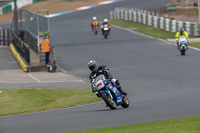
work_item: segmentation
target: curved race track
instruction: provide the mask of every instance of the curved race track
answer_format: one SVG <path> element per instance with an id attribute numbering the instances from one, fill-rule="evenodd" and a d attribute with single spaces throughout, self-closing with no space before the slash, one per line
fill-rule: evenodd
<path id="1" fill-rule="evenodd" d="M 158 0 L 127 0 L 113 4 L 102 6 L 88 10 L 74 13 L 54 18 L 51 19 L 52 42 L 55 46 L 58 65 L 63 69 L 68 72 L 84 79 L 88 78 L 89 72 L 87 68 L 87 62 L 91 59 L 95 59 L 99 64 L 103 64 L 108 66 L 114 76 L 120 79 L 122 86 L 128 93 L 128 97 L 131 103 L 129 109 L 124 109 L 120 107 L 116 110 L 111 110 L 105 107 L 104 103 L 93 104 L 70 108 L 54 111 L 8 117 L 0 118 L 0 133 L 59 133 L 76 131 L 94 129 L 143 123 L 157 121 L 196 116 L 200 116 L 200 102 L 199 98 L 200 92 L 199 88 L 200 84 L 199 80 L 200 76 L 200 64 L 199 60 L 200 56 L 200 52 L 196 50 L 190 49 L 185 56 L 180 56 L 175 46 L 165 42 L 131 33 L 127 31 L 112 27 L 111 35 L 105 41 L 101 35 L 95 36 L 90 30 L 90 20 L 94 14 L 101 19 L 109 16 L 109 11 L 117 7 L 135 7 L 144 9 L 165 4 L 170 0 L 163 0 L 158 2 Z"/>

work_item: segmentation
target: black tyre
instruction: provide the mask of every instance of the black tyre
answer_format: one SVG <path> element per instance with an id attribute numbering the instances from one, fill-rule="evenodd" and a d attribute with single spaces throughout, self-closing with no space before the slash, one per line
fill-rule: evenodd
<path id="1" fill-rule="evenodd" d="M 123 104 L 120 105 L 124 108 L 128 108 L 129 106 L 129 101 L 127 97 L 128 96 L 122 96 L 122 98 Z"/>
<path id="2" fill-rule="evenodd" d="M 104 35 L 105 39 L 107 39 L 107 35 Z"/>
<path id="3" fill-rule="evenodd" d="M 185 51 L 181 51 L 181 55 L 185 55 Z"/>
<path id="4" fill-rule="evenodd" d="M 105 102 L 110 108 L 111 109 L 113 110 L 116 109 L 117 106 L 116 105 L 115 101 L 111 99 L 111 98 L 108 94 L 104 92 L 103 94 L 102 92 L 102 98 Z"/>
<path id="5" fill-rule="evenodd" d="M 97 29 L 95 32 L 95 35 L 99 34 L 98 33 Z"/>

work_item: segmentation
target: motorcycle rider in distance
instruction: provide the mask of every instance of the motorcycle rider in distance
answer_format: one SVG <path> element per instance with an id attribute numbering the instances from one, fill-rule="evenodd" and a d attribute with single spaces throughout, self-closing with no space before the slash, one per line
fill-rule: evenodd
<path id="1" fill-rule="evenodd" d="M 127 95 L 127 93 L 121 89 L 121 87 L 118 79 L 115 79 L 111 74 L 108 67 L 103 65 L 99 66 L 97 65 L 96 61 L 92 60 L 88 62 L 88 68 L 90 69 L 91 73 L 89 76 L 90 82 L 92 83 L 94 79 L 95 78 L 100 75 L 103 74 L 107 79 L 107 80 L 111 81 L 112 85 L 116 87 L 121 93 L 121 94 L 126 95 Z M 100 96 L 98 92 L 97 91 L 96 94 L 99 98 Z M 91 91 L 94 92 L 94 90 Z"/>
<path id="2" fill-rule="evenodd" d="M 98 18 L 94 16 L 92 19 L 91 26 L 93 32 L 95 32 L 95 27 L 98 27 L 98 32 L 99 30 L 99 23 L 97 19 Z"/>
<path id="3" fill-rule="evenodd" d="M 179 37 L 181 36 L 185 36 L 187 40 L 187 48 L 188 50 L 189 40 L 189 36 L 187 32 L 183 30 L 185 29 L 181 28 L 180 29 L 176 34 L 175 36 L 177 43 L 177 49 L 179 49 Z"/>
<path id="4" fill-rule="evenodd" d="M 104 36 L 103 31 L 104 25 L 108 25 L 108 26 L 110 32 L 110 27 L 111 27 L 110 23 L 109 23 L 107 18 L 105 18 L 102 23 L 101 26 L 102 33 Z"/>

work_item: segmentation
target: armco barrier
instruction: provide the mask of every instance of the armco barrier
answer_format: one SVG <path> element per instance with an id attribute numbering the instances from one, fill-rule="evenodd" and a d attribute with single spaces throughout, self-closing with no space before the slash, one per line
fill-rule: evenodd
<path id="1" fill-rule="evenodd" d="M 25 72 L 28 72 L 28 67 L 25 62 L 24 62 L 22 58 L 18 53 L 16 50 L 14 45 L 12 44 L 10 44 L 10 49 L 12 52 L 14 56 L 17 60 L 19 64 Z"/>
<path id="2" fill-rule="evenodd" d="M 139 10 L 131 8 L 116 8 L 115 10 L 110 12 L 110 18 L 113 19 L 119 19 L 127 21 L 131 21 L 141 23 L 145 25 L 152 26 L 152 27 L 162 29 L 171 32 L 177 32 L 180 28 L 184 28 L 187 32 L 188 30 L 189 35 L 196 36 L 200 36 L 200 24 L 198 23 L 184 22 L 180 21 L 172 20 L 168 18 L 159 17 L 159 15 L 154 13 L 143 10 Z"/>

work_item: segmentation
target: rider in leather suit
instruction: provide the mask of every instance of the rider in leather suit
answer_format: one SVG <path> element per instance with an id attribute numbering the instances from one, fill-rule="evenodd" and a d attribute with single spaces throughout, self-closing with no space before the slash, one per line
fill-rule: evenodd
<path id="1" fill-rule="evenodd" d="M 122 93 L 120 94 L 127 95 L 127 93 L 121 89 L 121 87 L 118 79 L 115 79 L 111 74 L 108 67 L 103 65 L 99 66 L 97 65 L 96 61 L 92 60 L 88 62 L 88 67 L 91 71 L 91 74 L 89 76 L 90 81 L 92 84 L 93 79 L 101 74 L 103 74 L 110 82 L 111 80 L 111 83 Z M 96 93 L 98 97 L 100 97 L 98 93 L 98 92 Z M 93 92 L 95 91 L 93 90 L 92 90 Z"/>

